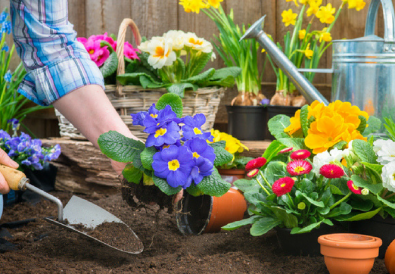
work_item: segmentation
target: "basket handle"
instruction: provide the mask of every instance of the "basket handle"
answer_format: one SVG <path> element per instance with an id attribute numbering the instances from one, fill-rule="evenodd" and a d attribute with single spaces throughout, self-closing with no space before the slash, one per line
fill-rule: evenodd
<path id="1" fill-rule="evenodd" d="M 141 42 L 141 36 L 139 30 L 137 26 L 133 20 L 129 18 L 124 18 L 119 28 L 117 40 L 117 48 L 116 52 L 118 60 L 118 62 L 117 75 L 126 73 L 125 72 L 124 47 L 126 32 L 129 25 L 134 35 L 136 46 L 139 46 Z M 122 87 L 117 81 L 117 86 L 116 91 L 117 95 L 122 95 Z"/>

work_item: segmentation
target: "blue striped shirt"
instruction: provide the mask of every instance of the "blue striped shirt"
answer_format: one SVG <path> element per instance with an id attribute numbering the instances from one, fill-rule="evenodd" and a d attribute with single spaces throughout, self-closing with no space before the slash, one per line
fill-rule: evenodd
<path id="1" fill-rule="evenodd" d="M 95 63 L 91 60 L 89 55 L 82 44 L 76 40 L 76 33 L 73 28 L 73 26 L 68 20 L 68 5 L 67 0 L 11 0 L 11 17 L 13 36 L 16 49 L 25 67 L 27 74 L 19 87 L 18 92 L 36 103 L 40 105 L 50 105 L 55 101 L 70 92 L 85 85 L 96 84 L 104 87 L 104 81 L 101 72 Z"/>

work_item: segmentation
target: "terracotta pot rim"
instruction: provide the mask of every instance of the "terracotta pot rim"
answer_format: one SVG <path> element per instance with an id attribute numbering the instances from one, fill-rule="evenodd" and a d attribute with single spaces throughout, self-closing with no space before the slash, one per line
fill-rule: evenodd
<path id="1" fill-rule="evenodd" d="M 379 238 L 367 235 L 356 234 L 348 233 L 337 233 L 333 234 L 322 235 L 318 238 L 318 242 L 322 245 L 332 247 L 348 249 L 364 249 L 377 248 L 382 245 L 382 240 Z"/>

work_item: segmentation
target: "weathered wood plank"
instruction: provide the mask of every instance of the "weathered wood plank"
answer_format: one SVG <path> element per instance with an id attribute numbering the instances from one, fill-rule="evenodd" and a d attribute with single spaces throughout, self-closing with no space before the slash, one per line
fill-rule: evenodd
<path id="1" fill-rule="evenodd" d="M 85 3 L 86 8 L 85 10 L 86 24 L 85 29 L 86 29 L 85 33 L 87 37 L 94 35 L 100 34 L 104 32 L 104 22 L 103 5 L 103 1 L 105 0 L 85 0 L 86 5 Z"/>

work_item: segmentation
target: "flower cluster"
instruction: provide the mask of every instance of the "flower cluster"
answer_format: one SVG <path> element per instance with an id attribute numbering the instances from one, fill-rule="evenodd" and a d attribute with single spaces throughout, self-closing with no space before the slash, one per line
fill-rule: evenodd
<path id="1" fill-rule="evenodd" d="M 8 122 L 13 125 L 12 126 L 14 133 L 12 137 L 6 132 L 4 130 L 0 130 L 0 148 L 6 152 L 8 156 L 22 166 L 35 170 L 43 169 L 44 162 L 50 161 L 54 160 L 58 158 L 61 152 L 60 145 L 56 145 L 52 147 L 47 148 L 42 146 L 41 140 L 37 139 L 33 139 L 27 134 L 22 132 L 19 137 L 17 134 L 17 130 L 19 129 L 19 122 L 15 119 L 13 119 Z"/>
<path id="2" fill-rule="evenodd" d="M 211 54 L 214 58 L 213 48 L 212 44 L 205 39 L 197 37 L 196 34 L 190 32 L 186 33 L 180 31 L 171 30 L 163 35 L 162 37 L 154 37 L 150 40 L 144 42 L 138 47 L 141 51 L 149 54 L 148 62 L 154 69 L 161 69 L 164 67 L 171 67 L 178 57 L 183 55 L 187 55 L 187 60 L 196 62 L 199 57 L 202 53 Z"/>
<path id="3" fill-rule="evenodd" d="M 113 35 L 108 36 L 107 32 L 101 35 L 93 35 L 88 38 L 82 37 L 78 37 L 77 40 L 82 43 L 89 54 L 92 61 L 94 61 L 98 67 L 101 67 L 111 54 L 109 53 L 116 51 L 117 47 L 117 41 Z M 125 58 L 132 60 L 139 59 L 137 53 L 139 50 L 134 48 L 129 42 L 124 42 L 124 54 Z"/>
<path id="4" fill-rule="evenodd" d="M 183 6 L 185 11 L 189 13 L 192 12 L 199 14 L 200 10 L 203 9 L 208 9 L 211 7 L 218 9 L 220 5 L 221 2 L 223 2 L 223 0 L 180 0 L 180 5 L 182 5 Z"/>
<path id="5" fill-rule="evenodd" d="M 308 112 L 307 121 L 311 121 L 308 125 L 308 129 L 307 136 L 305 136 L 305 145 L 312 150 L 313 154 L 317 154 L 326 151 L 342 141 L 346 144 L 355 139 L 368 140 L 360 134 L 365 130 L 369 116 L 365 111 L 361 111 L 357 106 L 353 106 L 348 102 L 341 102 L 339 100 L 331 103 L 327 106 L 317 101 L 313 102 L 308 108 Z M 301 134 L 302 129 L 301 110 L 298 110 L 290 120 L 290 125 L 283 131 L 291 136 L 297 136 Z M 362 123 L 365 127 L 360 127 Z"/>
<path id="6" fill-rule="evenodd" d="M 387 140 L 379 139 L 373 143 L 373 148 L 375 152 L 378 157 L 377 162 L 383 165 L 381 177 L 383 182 L 383 187 L 395 193 L 395 142 L 391 140 Z"/>
<path id="7" fill-rule="evenodd" d="M 196 114 L 194 117 L 188 116 L 178 119 L 176 114 L 168 104 L 164 109 L 158 110 L 154 104 L 147 111 L 140 112 L 136 114 L 132 114 L 133 125 L 145 126 L 144 132 L 149 134 L 146 143 L 146 148 L 154 147 L 156 151 L 153 157 L 152 167 L 154 171 L 154 175 L 160 178 L 165 179 L 170 186 L 174 188 L 181 186 L 185 189 L 191 186 L 192 182 L 196 185 L 200 183 L 204 177 L 209 176 L 213 173 L 215 155 L 214 150 L 208 143 L 208 141 L 213 141 L 213 136 L 209 133 L 204 132 L 201 128 L 206 121 L 204 114 Z"/>

